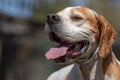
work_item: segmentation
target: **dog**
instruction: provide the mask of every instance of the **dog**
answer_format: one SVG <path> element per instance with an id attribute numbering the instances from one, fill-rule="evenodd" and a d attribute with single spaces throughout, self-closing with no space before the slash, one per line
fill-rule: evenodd
<path id="1" fill-rule="evenodd" d="M 45 30 L 50 40 L 57 43 L 57 46 L 50 49 L 45 55 L 47 59 L 52 60 L 50 59 L 55 60 L 56 63 L 72 63 L 72 64 L 57 71 L 50 75 L 47 80 L 120 80 L 120 63 L 115 56 L 112 50 L 112 45 L 114 41 L 117 34 L 117 33 L 113 28 L 109 22 L 101 15 L 95 12 L 95 11 L 85 7 L 79 6 L 75 6 L 77 7 L 68 7 L 62 10 L 55 14 L 49 14 L 46 19 Z"/>

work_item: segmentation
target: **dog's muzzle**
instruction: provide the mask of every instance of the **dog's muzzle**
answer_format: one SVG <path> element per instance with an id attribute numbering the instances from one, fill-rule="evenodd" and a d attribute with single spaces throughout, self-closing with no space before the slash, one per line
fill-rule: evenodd
<path id="1" fill-rule="evenodd" d="M 49 14 L 46 18 L 46 31 L 50 40 L 56 42 L 57 42 L 57 46 L 50 48 L 50 50 L 45 54 L 47 55 L 45 55 L 47 59 L 52 59 L 56 61 L 58 63 L 63 63 L 69 61 L 71 62 L 74 61 L 82 56 L 86 55 L 90 47 L 91 43 L 88 38 L 80 37 L 83 39 L 79 39 L 75 37 L 75 39 L 71 39 L 74 38 L 72 35 L 67 36 L 67 32 L 66 34 L 65 31 L 72 30 L 74 28 L 70 29 L 67 29 L 65 30 L 66 26 L 67 27 L 63 21 L 64 21 L 63 18 L 56 14 Z M 75 36 L 80 35 L 82 34 L 79 34 L 79 31 L 78 34 Z M 78 33 L 74 31 L 74 30 L 72 31 L 76 33 Z"/>
<path id="2" fill-rule="evenodd" d="M 49 14 L 46 19 L 46 21 L 49 25 L 56 24 L 56 23 L 60 22 L 60 17 L 58 15 L 54 14 Z"/>

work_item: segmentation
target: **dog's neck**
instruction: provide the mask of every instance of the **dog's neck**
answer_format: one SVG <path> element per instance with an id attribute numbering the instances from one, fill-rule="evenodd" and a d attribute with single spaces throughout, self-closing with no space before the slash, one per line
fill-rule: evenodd
<path id="1" fill-rule="evenodd" d="M 120 79 L 119 75 L 116 75 L 115 74 L 116 72 L 119 73 L 120 69 L 119 65 L 115 58 L 114 53 L 113 55 L 112 50 L 109 55 L 105 58 L 104 59 L 100 57 L 99 56 L 95 57 L 87 63 L 83 64 L 84 63 L 75 63 L 75 64 L 71 71 L 69 75 L 69 80 L 113 80 L 113 78 L 116 77 L 117 80 L 118 80 Z M 111 75 L 112 75 L 113 76 L 109 76 L 108 78 L 108 74 Z M 114 76 L 111 74 L 113 74 L 116 76 Z M 114 71 L 115 69 L 115 73 Z"/>
<path id="2" fill-rule="evenodd" d="M 91 57 L 93 58 L 88 61 L 83 63 L 75 63 L 75 67 L 73 67 L 71 74 L 70 72 L 70 77 L 72 74 L 72 77 L 71 76 L 70 80 L 74 80 L 73 78 L 77 78 L 75 80 L 99 80 L 97 79 L 102 80 L 103 80 L 104 77 L 103 74 L 102 64 L 103 60 L 96 54 L 98 54 L 98 50 L 93 53 L 95 54 L 94 57 Z M 77 76 L 78 74 L 78 78 Z"/>
<path id="3" fill-rule="evenodd" d="M 103 69 L 102 64 L 103 60 L 100 58 L 98 56 L 96 60 L 95 58 L 90 61 L 89 63 L 83 64 L 78 64 L 79 69 L 83 77 L 83 80 L 99 80 L 97 79 L 102 80 L 103 80 L 104 76 L 103 75 Z"/>
<path id="4" fill-rule="evenodd" d="M 100 79 L 98 80 L 103 80 L 103 74 L 102 70 L 103 72 L 102 67 L 102 60 L 103 62 L 102 57 L 101 59 L 98 55 L 99 46 L 95 51 L 95 53 L 94 51 L 92 57 L 89 58 L 91 59 L 89 59 L 85 62 L 78 64 L 79 69 L 80 69 L 84 78 L 83 80 L 94 80 L 98 79 L 96 80 Z M 95 79 L 95 78 L 96 78 L 96 79 Z"/>

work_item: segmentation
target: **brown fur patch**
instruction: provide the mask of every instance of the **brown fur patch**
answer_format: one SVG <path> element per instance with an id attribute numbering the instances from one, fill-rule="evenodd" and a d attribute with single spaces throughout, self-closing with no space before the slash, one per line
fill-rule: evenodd
<path id="1" fill-rule="evenodd" d="M 120 78 L 120 66 L 116 60 L 116 59 L 112 54 L 108 56 L 104 59 L 103 60 L 103 71 L 105 75 L 112 76 L 116 79 L 114 80 L 119 80 Z"/>
<path id="2" fill-rule="evenodd" d="M 99 55 L 103 58 L 107 57 L 110 53 L 111 48 L 117 34 L 115 30 L 112 28 L 111 24 L 108 23 L 108 22 L 103 16 L 99 15 L 95 18 L 97 18 L 99 26 L 98 26 L 100 33 L 100 42 L 99 40 L 100 46 L 99 44 L 100 48 L 99 51 Z"/>
<path id="3" fill-rule="evenodd" d="M 90 9 L 83 7 L 79 7 L 81 8 L 76 8 L 72 10 L 75 11 L 75 10 L 83 14 L 85 19 L 86 19 L 86 20 L 91 26 L 91 30 L 89 31 L 91 31 L 95 34 L 93 34 L 95 37 L 97 44 L 99 41 L 99 33 L 98 26 L 99 26 L 96 19 L 94 14 L 91 9 Z M 89 14 L 88 15 L 88 13 L 89 13 Z"/>

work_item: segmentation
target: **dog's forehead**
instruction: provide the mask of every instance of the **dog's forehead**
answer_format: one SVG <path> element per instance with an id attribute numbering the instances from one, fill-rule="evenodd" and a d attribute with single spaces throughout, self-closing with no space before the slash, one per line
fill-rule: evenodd
<path id="1" fill-rule="evenodd" d="M 58 12 L 57 15 L 64 16 L 69 16 L 71 11 L 73 8 L 74 7 L 68 7 Z"/>
<path id="2" fill-rule="evenodd" d="M 85 7 L 78 6 L 76 7 L 68 7 L 58 12 L 57 14 L 63 16 L 68 16 L 74 14 L 82 15 L 83 16 L 87 17 L 89 15 L 93 15 L 93 13 L 94 11 L 90 9 Z"/>

